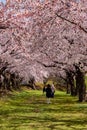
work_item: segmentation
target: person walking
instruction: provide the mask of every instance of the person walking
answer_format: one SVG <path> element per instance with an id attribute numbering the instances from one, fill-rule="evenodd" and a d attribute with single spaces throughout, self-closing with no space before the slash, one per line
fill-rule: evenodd
<path id="1" fill-rule="evenodd" d="M 53 97 L 52 89 L 50 84 L 48 84 L 45 90 L 46 94 L 47 102 L 48 104 L 51 103 L 50 98 L 54 98 Z"/>

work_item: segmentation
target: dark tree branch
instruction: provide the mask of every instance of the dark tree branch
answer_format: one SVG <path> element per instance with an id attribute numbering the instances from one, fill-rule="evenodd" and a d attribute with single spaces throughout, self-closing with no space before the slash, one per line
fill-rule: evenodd
<path id="1" fill-rule="evenodd" d="M 9 26 L 1 22 L 0 23 L 0 29 L 5 29 L 9 28 Z"/>
<path id="2" fill-rule="evenodd" d="M 54 64 L 52 64 L 46 65 L 46 64 L 39 61 L 36 62 L 44 66 L 45 67 L 58 67 Z"/>
<path id="3" fill-rule="evenodd" d="M 69 20 L 70 19 L 67 19 L 64 17 L 56 13 L 57 17 L 61 18 L 61 19 L 66 21 L 72 24 L 77 26 L 83 31 L 86 33 L 87 33 L 87 30 L 85 29 L 80 25 L 79 24 Z"/>

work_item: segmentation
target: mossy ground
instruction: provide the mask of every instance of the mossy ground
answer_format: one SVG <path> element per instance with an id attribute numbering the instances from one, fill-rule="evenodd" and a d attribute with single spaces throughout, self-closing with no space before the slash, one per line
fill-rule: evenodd
<path id="1" fill-rule="evenodd" d="M 77 102 L 77 98 L 75 97 L 71 97 L 71 96 L 66 94 L 66 92 L 56 91 L 54 100 L 53 98 L 51 104 L 47 104 L 46 101 L 45 94 L 43 94 L 41 90 L 26 90 L 28 89 L 18 92 L 14 92 L 11 94 L 0 99 L 0 130 L 87 130 L 87 103 L 81 103 Z"/>

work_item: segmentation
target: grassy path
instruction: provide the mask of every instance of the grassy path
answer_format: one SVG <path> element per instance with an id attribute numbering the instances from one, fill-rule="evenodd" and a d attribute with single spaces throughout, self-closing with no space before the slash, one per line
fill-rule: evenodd
<path id="1" fill-rule="evenodd" d="M 15 92 L 14 93 L 14 94 L 0 99 L 0 130 L 87 130 L 87 103 L 78 103 L 76 98 L 68 95 L 65 94 L 67 93 L 57 91 L 55 95 L 55 98 L 53 99 L 51 104 L 46 104 L 46 100 L 45 95 L 43 95 L 41 91 L 34 90 L 36 91 L 30 90 L 29 91 L 25 90 L 27 91 Z"/>

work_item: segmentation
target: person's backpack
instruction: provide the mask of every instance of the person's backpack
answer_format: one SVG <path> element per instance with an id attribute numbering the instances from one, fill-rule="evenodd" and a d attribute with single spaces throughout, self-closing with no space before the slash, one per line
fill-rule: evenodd
<path id="1" fill-rule="evenodd" d="M 52 93 L 55 93 L 55 88 L 53 84 L 51 87 Z"/>

